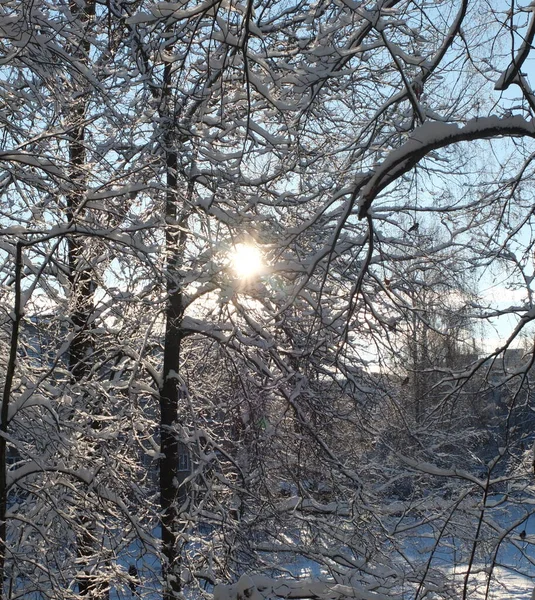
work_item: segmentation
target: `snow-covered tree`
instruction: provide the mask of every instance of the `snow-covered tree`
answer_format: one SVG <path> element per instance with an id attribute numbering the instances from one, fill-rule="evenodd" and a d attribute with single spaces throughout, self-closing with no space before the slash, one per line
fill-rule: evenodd
<path id="1" fill-rule="evenodd" d="M 331 585 L 354 597 L 459 597 L 455 579 L 440 566 L 443 545 L 454 548 L 470 569 L 487 555 L 489 580 L 506 540 L 525 551 L 513 532 L 529 518 L 529 508 L 513 523 L 498 512 L 517 511 L 530 488 L 529 436 L 518 421 L 530 399 L 531 353 L 512 367 L 507 353 L 532 321 L 533 96 L 526 72 L 535 28 L 533 8 L 526 3 L 498 12 L 483 2 L 444 0 L 434 5 L 398 0 L 363 2 L 148 2 L 19 2 L 0 6 L 2 150 L 0 154 L 3 386 L 0 446 L 0 561 L 5 596 L 104 597 L 111 593 L 160 594 L 166 600 L 188 593 L 207 594 L 218 581 L 233 582 L 249 570 L 258 589 L 279 593 L 277 584 L 257 577 L 294 575 L 303 558 Z M 482 440 L 467 398 L 476 391 L 491 402 L 503 387 L 501 443 L 481 454 L 465 439 Z M 511 336 L 491 353 L 454 361 L 455 353 L 468 355 L 462 333 L 480 326 L 484 338 L 504 314 L 515 317 Z M 482 291 L 463 297 L 464 269 L 484 289 L 501 277 L 521 300 L 505 304 Z M 433 537 L 431 546 L 420 560 L 410 534 Z M 247 277 L 237 263 L 258 252 L 260 256 Z M 400 376 L 399 362 L 409 346 L 409 368 Z M 311 595 L 311 588 L 294 585 L 292 594 Z M 466 598 L 470 588 L 469 572 L 460 583 Z M 408 415 L 409 387 L 418 408 Z"/>

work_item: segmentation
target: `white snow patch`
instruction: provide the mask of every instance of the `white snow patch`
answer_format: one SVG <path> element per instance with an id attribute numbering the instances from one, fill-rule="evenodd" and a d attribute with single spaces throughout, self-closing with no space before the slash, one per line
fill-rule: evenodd
<path id="1" fill-rule="evenodd" d="M 488 568 L 481 565 L 474 565 L 471 570 L 475 573 L 470 575 L 468 586 L 468 597 L 472 600 L 510 600 L 517 599 L 528 600 L 529 598 L 535 600 L 535 591 L 533 579 L 519 574 L 502 567 L 495 567 L 492 572 L 492 579 L 488 596 L 486 595 L 487 591 Z M 466 565 L 451 567 L 450 572 L 459 585 L 463 583 L 466 573 Z"/>

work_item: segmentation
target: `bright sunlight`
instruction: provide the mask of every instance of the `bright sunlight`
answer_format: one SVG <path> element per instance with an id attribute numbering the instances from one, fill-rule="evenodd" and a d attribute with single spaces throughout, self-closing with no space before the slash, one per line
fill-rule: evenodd
<path id="1" fill-rule="evenodd" d="M 250 244 L 240 244 L 242 243 L 236 245 L 230 257 L 232 267 L 236 274 L 241 279 L 248 279 L 259 274 L 263 267 L 262 254 L 258 248 Z"/>

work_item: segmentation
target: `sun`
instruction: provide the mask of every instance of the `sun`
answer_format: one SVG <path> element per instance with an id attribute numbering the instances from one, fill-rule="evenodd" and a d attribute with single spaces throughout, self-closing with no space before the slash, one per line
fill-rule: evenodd
<path id="1" fill-rule="evenodd" d="M 263 268 L 263 261 L 262 254 L 256 246 L 249 244 L 244 244 L 240 243 L 235 246 L 230 256 L 230 260 L 232 268 L 236 274 L 241 279 L 249 279 L 259 274 Z"/>

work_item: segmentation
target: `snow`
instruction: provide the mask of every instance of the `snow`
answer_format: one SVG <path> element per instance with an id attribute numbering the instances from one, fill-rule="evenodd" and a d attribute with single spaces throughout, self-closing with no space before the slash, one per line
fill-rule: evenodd
<path id="1" fill-rule="evenodd" d="M 353 581 L 340 585 L 331 579 L 329 572 L 313 561 L 302 557 L 293 562 L 281 561 L 280 571 L 289 574 L 285 578 L 268 577 L 250 572 L 234 585 L 218 585 L 214 596 L 215 600 L 242 600 L 259 592 L 261 598 L 322 598 L 336 600 L 351 598 L 358 600 L 398 600 L 413 599 L 418 589 L 418 598 L 428 598 L 434 600 L 449 598 L 463 598 L 464 588 L 466 584 L 466 598 L 473 600 L 535 600 L 535 565 L 532 546 L 529 540 L 535 530 L 535 520 L 525 519 L 526 513 L 520 504 L 516 509 L 501 510 L 503 496 L 489 497 L 489 510 L 492 506 L 498 510 L 488 523 L 501 532 L 524 529 L 528 535 L 524 539 L 519 535 L 502 545 L 497 555 L 493 556 L 491 550 L 481 552 L 478 559 L 468 568 L 468 555 L 461 550 L 464 542 L 459 538 L 459 547 L 453 539 L 436 540 L 433 528 L 427 523 L 413 523 L 407 530 L 406 542 L 398 560 L 393 556 L 390 570 L 374 570 L 374 575 L 390 582 L 387 586 L 381 588 L 376 584 L 364 585 L 362 581 Z M 420 564 L 425 571 L 425 585 L 420 588 L 420 579 L 416 577 L 405 578 L 403 566 L 407 561 L 415 566 Z M 283 556 L 286 548 L 267 545 L 262 551 Z M 345 556 L 344 547 L 330 547 L 331 556 Z M 366 563 L 358 564 L 349 556 L 346 564 L 351 564 L 367 573 Z M 424 566 L 429 561 L 433 562 L 429 569 Z M 289 546 L 293 545 L 294 540 L 289 539 Z M 411 531 L 416 532 L 412 538 Z"/>
<path id="2" fill-rule="evenodd" d="M 287 139 L 281 136 L 277 136 L 273 135 L 268 131 L 257 123 L 252 120 L 248 121 L 238 121 L 236 125 L 247 127 L 255 133 L 264 138 L 267 142 L 276 147 L 277 146 L 286 145 L 289 143 Z"/>
<path id="3" fill-rule="evenodd" d="M 404 456 L 399 455 L 402 461 L 415 470 L 432 475 L 443 477 L 456 477 L 470 481 L 477 485 L 478 487 L 485 488 L 485 481 L 482 481 L 470 473 L 466 471 L 458 469 L 446 469 L 438 467 L 428 462 L 421 461 L 419 462 Z"/>
<path id="4" fill-rule="evenodd" d="M 216 585 L 214 592 L 214 600 L 230 600 L 234 598 L 247 598 L 250 600 L 263 600 L 263 596 L 259 592 L 252 579 L 247 575 L 242 575 L 238 582 L 236 584 L 228 586 L 222 585 Z"/>
<path id="5" fill-rule="evenodd" d="M 525 35 L 521 46 L 513 60 L 506 70 L 502 74 L 496 83 L 494 89 L 498 91 L 506 90 L 514 81 L 529 53 L 531 49 L 533 40 L 535 33 L 535 7 L 532 3 L 526 10 L 532 11 L 532 15 L 528 30 Z"/>
<path id="6" fill-rule="evenodd" d="M 62 170 L 57 167 L 51 160 L 44 157 L 39 157 L 35 155 L 19 152 L 2 152 L 0 155 L 0 160 L 5 161 L 9 161 L 21 163 L 21 164 L 41 169 L 49 174 L 64 178 L 65 176 Z"/>
<path id="7" fill-rule="evenodd" d="M 392 596 L 386 595 L 359 585 L 343 585 L 321 580 L 320 578 L 295 580 L 270 578 L 261 575 L 243 574 L 237 583 L 230 585 L 218 584 L 214 590 L 213 600 L 262 600 L 269 598 L 325 598 L 336 599 L 351 598 L 355 600 L 392 600 Z M 491 583 L 487 591 L 488 568 L 482 565 L 472 565 L 467 585 L 468 597 L 472 600 L 529 600 L 535 600 L 535 590 L 533 580 L 504 567 L 495 567 L 492 571 Z M 467 570 L 467 565 L 457 565 L 443 570 L 461 599 Z M 413 585 L 416 589 L 418 584 Z"/>
<path id="8" fill-rule="evenodd" d="M 217 585 L 214 591 L 214 600 L 236 600 L 240 598 L 249 598 L 255 600 L 277 597 L 286 598 L 353 598 L 357 600 L 391 600 L 390 596 L 367 590 L 360 586 L 351 586 L 327 583 L 317 580 L 307 580 L 295 581 L 271 579 L 266 577 L 243 575 L 235 585 Z M 474 565 L 473 569 L 477 574 L 469 579 L 468 588 L 468 597 L 472 600 L 490 600 L 535 599 L 535 591 L 533 582 L 530 578 L 524 577 L 502 567 L 498 567 L 493 571 L 494 579 L 487 596 L 487 585 L 485 569 Z M 450 569 L 450 574 L 461 586 L 466 573 L 466 565 Z"/>
<path id="9" fill-rule="evenodd" d="M 508 600 L 517 599 L 528 600 L 528 598 L 535 600 L 535 592 L 534 583 L 532 579 L 513 572 L 512 570 L 501 567 L 496 567 L 493 571 L 493 580 L 490 587 L 488 596 L 486 595 L 487 589 L 487 577 L 486 568 L 480 565 L 474 565 L 471 571 L 476 573 L 470 577 L 468 598 L 471 600 Z M 464 580 L 466 573 L 466 565 L 450 568 L 449 573 L 460 585 Z"/>
<path id="10" fill-rule="evenodd" d="M 180 4 L 169 2 L 161 2 L 154 4 L 151 8 L 151 14 L 142 12 L 128 18 L 126 23 L 133 25 L 157 21 L 163 18 L 166 19 L 168 25 L 182 20 L 186 20 L 201 14 L 212 16 L 216 13 L 219 7 L 230 7 L 229 3 L 223 2 L 214 3 L 213 0 L 207 0 L 207 1 L 197 4 L 191 9 L 185 10 L 179 8 Z"/>
<path id="11" fill-rule="evenodd" d="M 360 191 L 359 210 L 359 218 L 365 217 L 375 197 L 385 188 L 411 169 L 427 155 L 432 151 L 458 142 L 502 136 L 524 136 L 535 138 L 535 124 L 533 120 L 529 121 L 520 116 L 502 117 L 494 116 L 470 119 L 463 127 L 449 123 L 428 121 L 416 129 L 407 142 L 391 152 L 365 183 Z"/>
<path id="12" fill-rule="evenodd" d="M 302 580 L 298 581 L 275 579 L 254 575 L 243 575 L 235 585 L 217 585 L 214 591 L 214 600 L 238 600 L 248 598 L 252 600 L 262 600 L 266 598 L 278 597 L 287 599 L 298 598 L 353 598 L 357 600 L 392 600 L 388 596 L 368 590 L 358 585 L 351 586 L 326 582 L 319 580 Z"/>

